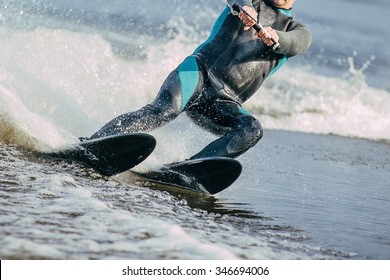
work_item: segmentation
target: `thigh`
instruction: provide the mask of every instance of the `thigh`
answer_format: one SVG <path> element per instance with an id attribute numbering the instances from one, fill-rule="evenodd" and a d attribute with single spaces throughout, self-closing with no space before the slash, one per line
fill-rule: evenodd
<path id="1" fill-rule="evenodd" d="M 194 56 L 190 56 L 183 61 L 167 78 L 163 84 L 156 98 L 152 103 L 153 106 L 159 107 L 164 110 L 173 110 L 179 113 L 185 110 L 190 105 L 191 101 L 197 97 L 202 92 L 203 86 L 203 74 Z"/>
<path id="2" fill-rule="evenodd" d="M 187 113 L 190 118 L 197 124 L 203 128 L 217 135 L 222 135 L 227 133 L 240 127 L 242 124 L 243 117 L 251 117 L 251 115 L 246 111 L 238 104 L 234 102 L 230 101 L 222 100 L 215 100 L 210 104 L 206 106 L 198 106 L 195 108 L 191 108 Z"/>

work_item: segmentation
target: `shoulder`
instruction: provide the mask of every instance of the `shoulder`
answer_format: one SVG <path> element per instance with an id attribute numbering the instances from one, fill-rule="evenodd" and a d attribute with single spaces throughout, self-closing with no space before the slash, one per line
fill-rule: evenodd
<path id="1" fill-rule="evenodd" d="M 298 30 L 305 30 L 310 33 L 309 29 L 302 23 L 298 21 L 294 20 L 294 18 L 292 17 L 289 18 L 291 19 L 289 25 L 287 27 L 287 31 Z"/>

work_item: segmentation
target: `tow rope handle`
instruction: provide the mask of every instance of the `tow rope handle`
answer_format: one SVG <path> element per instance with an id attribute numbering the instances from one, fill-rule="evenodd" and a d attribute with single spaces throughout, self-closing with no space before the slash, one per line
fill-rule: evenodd
<path id="1" fill-rule="evenodd" d="M 236 3 L 235 2 L 232 6 L 233 10 L 238 13 L 243 12 L 255 22 L 256 22 L 253 26 L 254 29 L 258 32 L 262 30 L 264 31 L 268 38 L 270 38 L 273 43 L 272 48 L 273 50 L 277 50 L 280 46 L 280 43 L 276 41 L 266 32 L 264 28 L 261 24 L 257 22 L 257 20 L 252 17 L 248 12 L 244 10 L 241 6 Z"/>

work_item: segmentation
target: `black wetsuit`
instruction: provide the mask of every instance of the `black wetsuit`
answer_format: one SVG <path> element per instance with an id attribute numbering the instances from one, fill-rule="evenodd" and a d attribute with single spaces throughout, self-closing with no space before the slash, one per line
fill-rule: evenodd
<path id="1" fill-rule="evenodd" d="M 211 143 L 191 158 L 200 158 L 213 156 L 230 157 L 237 157 L 252 147 L 261 139 L 263 132 L 259 121 L 242 108 L 241 104 L 248 100 L 259 88 L 266 78 L 278 69 L 288 58 L 305 50 L 310 46 L 311 38 L 310 32 L 301 24 L 293 20 L 291 16 L 291 10 L 284 10 L 273 7 L 270 1 L 228 0 L 228 5 L 218 18 L 207 41 L 197 48 L 194 53 L 185 59 L 166 79 L 154 101 L 137 111 L 124 114 L 114 119 L 108 123 L 90 138 L 95 138 L 113 134 L 146 131 L 159 127 L 176 118 L 180 113 L 185 112 L 196 123 L 205 129 L 221 137 Z M 259 13 L 258 21 L 265 26 L 269 25 L 278 31 L 280 48 L 274 51 L 263 43 L 259 38 L 255 38 L 253 30 L 245 31 L 244 25 L 239 18 L 231 13 L 230 7 L 234 2 L 241 5 L 253 6 Z"/>

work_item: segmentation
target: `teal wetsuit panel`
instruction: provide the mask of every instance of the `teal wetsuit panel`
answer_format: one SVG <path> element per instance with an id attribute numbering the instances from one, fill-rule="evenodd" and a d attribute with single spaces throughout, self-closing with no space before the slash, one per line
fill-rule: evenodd
<path id="1" fill-rule="evenodd" d="M 277 10 L 288 16 L 292 17 L 292 9 L 287 9 L 277 8 L 279 9 L 275 9 Z"/>
<path id="2" fill-rule="evenodd" d="M 270 77 L 281 68 L 284 63 L 285 65 L 285 63 L 288 59 L 288 57 L 287 56 L 283 56 L 282 60 L 281 58 L 280 60 L 276 67 L 272 70 L 267 78 L 268 79 Z"/>
<path id="3" fill-rule="evenodd" d="M 214 39 L 220 30 L 223 24 L 230 12 L 230 8 L 227 6 L 221 14 L 215 23 L 209 36 L 207 40 L 196 49 L 194 53 L 198 52 L 208 43 Z"/>
<path id="4" fill-rule="evenodd" d="M 272 76 L 275 72 L 279 70 L 282 66 L 288 59 L 288 57 L 287 56 L 283 56 L 283 57 L 279 62 L 277 66 L 272 70 L 268 77 Z M 288 16 L 292 16 L 292 10 L 280 9 L 276 9 L 278 10 L 284 14 L 286 14 Z"/>
<path id="5" fill-rule="evenodd" d="M 182 109 L 183 111 L 185 107 L 192 96 L 198 84 L 199 80 L 199 69 L 195 57 L 188 57 L 179 67 L 178 72 L 182 93 Z"/>
<path id="6" fill-rule="evenodd" d="M 250 115 L 250 113 L 246 111 L 246 110 L 241 107 L 239 109 L 240 113 L 244 114 L 245 115 Z"/>

